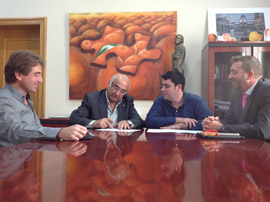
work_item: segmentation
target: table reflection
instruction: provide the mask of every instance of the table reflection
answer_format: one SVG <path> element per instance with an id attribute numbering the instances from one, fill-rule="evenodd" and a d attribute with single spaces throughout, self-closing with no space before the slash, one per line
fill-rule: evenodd
<path id="1" fill-rule="evenodd" d="M 185 162 L 198 160 L 202 158 L 207 152 L 202 146 L 200 141 L 197 139 L 196 135 L 190 134 L 178 134 L 150 133 L 146 133 L 146 137 L 148 141 L 152 147 L 153 151 L 157 154 L 158 158 L 158 164 L 160 171 L 160 181 L 166 184 L 163 191 L 170 199 L 166 201 L 175 201 L 184 198 L 185 194 L 185 190 L 184 183 L 186 171 L 184 166 Z"/>
<path id="2" fill-rule="evenodd" d="M 147 133 L 142 130 L 131 133 L 125 133 L 90 130 L 91 138 L 79 141 L 40 141 L 26 138 L 14 138 L 14 145 L 8 141 L 2 141 L 1 145 L 9 145 L 7 147 L 0 149 L 0 201 L 135 201 L 203 201 L 270 201 L 270 180 L 269 176 L 270 158 L 270 147 L 269 143 L 253 139 L 237 140 L 208 140 L 198 138 L 194 135 L 182 134 Z"/>
<path id="3" fill-rule="evenodd" d="M 210 141 L 209 145 L 218 145 L 219 149 L 212 153 L 214 161 L 212 172 L 208 174 L 212 175 L 213 182 L 209 182 L 210 177 L 204 174 L 203 178 L 206 188 L 209 184 L 208 183 L 212 184 L 212 191 L 207 191 L 206 201 L 211 201 L 214 199 L 218 201 L 265 201 L 270 201 L 270 177 L 269 179 L 270 172 L 269 168 L 270 164 L 270 144 L 266 142 L 248 139 L 240 142 L 231 142 L 229 141 L 221 143 L 217 141 Z M 205 172 L 204 168 L 209 169 L 208 164 L 205 168 L 204 165 L 202 172 Z"/>
<path id="4" fill-rule="evenodd" d="M 36 163 L 38 152 L 43 152 L 47 151 L 54 152 L 62 152 L 66 153 L 70 155 L 77 156 L 82 154 L 86 152 L 87 146 L 82 142 L 75 142 L 44 141 L 40 141 L 30 142 L 34 140 L 31 138 L 17 138 L 16 141 L 8 143 L 4 141 L 1 142 L 1 145 L 15 145 L 0 149 L 0 165 L 1 199 L 0 201 L 40 201 L 39 193 L 41 192 L 41 187 L 40 183 L 42 176 L 38 173 L 41 165 L 34 164 L 32 163 Z M 24 144 L 16 145 L 20 143 Z"/>
<path id="5" fill-rule="evenodd" d="M 139 137 L 143 132 L 143 130 L 138 131 L 130 133 L 131 132 L 121 132 L 103 131 L 91 130 L 90 133 L 94 136 L 91 141 L 88 147 L 87 152 L 82 157 L 93 160 L 98 160 L 104 162 L 107 169 L 109 175 L 116 181 L 124 179 L 128 174 L 129 170 L 129 166 L 127 162 L 124 157 L 133 152 L 132 151 L 133 145 Z"/>

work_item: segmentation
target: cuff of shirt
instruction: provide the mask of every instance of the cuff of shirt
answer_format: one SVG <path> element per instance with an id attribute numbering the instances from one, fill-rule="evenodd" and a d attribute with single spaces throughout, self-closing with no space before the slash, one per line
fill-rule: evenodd
<path id="1" fill-rule="evenodd" d="M 96 120 L 93 120 L 85 127 L 89 128 L 93 128 L 93 125 Z"/>
<path id="2" fill-rule="evenodd" d="M 128 119 L 128 123 L 132 129 L 133 128 L 136 126 L 129 120 Z"/>

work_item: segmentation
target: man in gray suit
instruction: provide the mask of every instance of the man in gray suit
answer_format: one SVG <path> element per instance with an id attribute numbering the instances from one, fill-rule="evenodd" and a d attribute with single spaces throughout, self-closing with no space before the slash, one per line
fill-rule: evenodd
<path id="1" fill-rule="evenodd" d="M 226 113 L 224 118 L 221 122 L 218 117 L 211 116 L 204 119 L 202 125 L 204 129 L 212 129 L 217 130 L 220 132 L 225 132 L 240 133 L 240 135 L 250 138 L 255 138 L 263 140 L 270 140 L 270 80 L 262 78 L 262 69 L 259 60 L 253 56 L 234 56 L 232 59 L 232 64 L 229 76 L 228 78 L 232 81 L 232 87 L 236 90 L 233 94 L 231 104 L 229 109 Z"/>
<path id="2" fill-rule="evenodd" d="M 133 101 L 134 101 L 133 97 L 126 94 L 130 86 L 130 81 L 126 75 L 120 74 L 116 74 L 110 80 L 108 88 L 100 91 L 88 93 L 85 95 L 83 100 L 81 104 L 77 109 L 73 111 L 70 117 L 69 125 L 78 124 L 85 126 L 89 128 L 112 128 L 116 127 L 119 129 L 142 128 L 143 122 L 140 117 L 135 108 Z"/>

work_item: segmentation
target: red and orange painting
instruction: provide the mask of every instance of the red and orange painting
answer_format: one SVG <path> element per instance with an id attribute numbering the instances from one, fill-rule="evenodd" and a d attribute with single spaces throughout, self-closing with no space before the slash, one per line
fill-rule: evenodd
<path id="1" fill-rule="evenodd" d="M 69 62 L 69 99 L 82 99 L 86 93 L 103 89 L 107 87 L 110 79 L 114 74 L 119 73 L 125 74 L 129 77 L 131 84 L 128 94 L 132 95 L 135 100 L 153 100 L 159 95 L 160 83 L 160 75 L 172 69 L 172 54 L 174 50 L 174 39 L 176 35 L 177 25 L 177 12 L 142 12 L 120 13 L 102 13 L 70 14 L 69 19 L 69 43 L 70 49 Z"/>

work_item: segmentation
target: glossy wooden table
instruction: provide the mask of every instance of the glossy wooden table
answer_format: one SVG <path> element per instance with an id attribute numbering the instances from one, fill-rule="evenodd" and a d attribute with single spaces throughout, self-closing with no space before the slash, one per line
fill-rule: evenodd
<path id="1" fill-rule="evenodd" d="M 94 136 L 91 140 L 84 140 L 77 142 L 40 141 L 28 142 L 0 149 L 0 201 L 46 201 L 51 202 L 72 201 L 121 201 L 125 202 L 133 201 L 137 202 L 188 201 L 194 202 L 207 201 L 270 201 L 270 143 L 252 139 L 238 140 L 206 140 L 187 135 L 146 133 L 141 131 L 130 134 L 112 134 L 112 132 L 103 132 L 91 131 Z"/>

